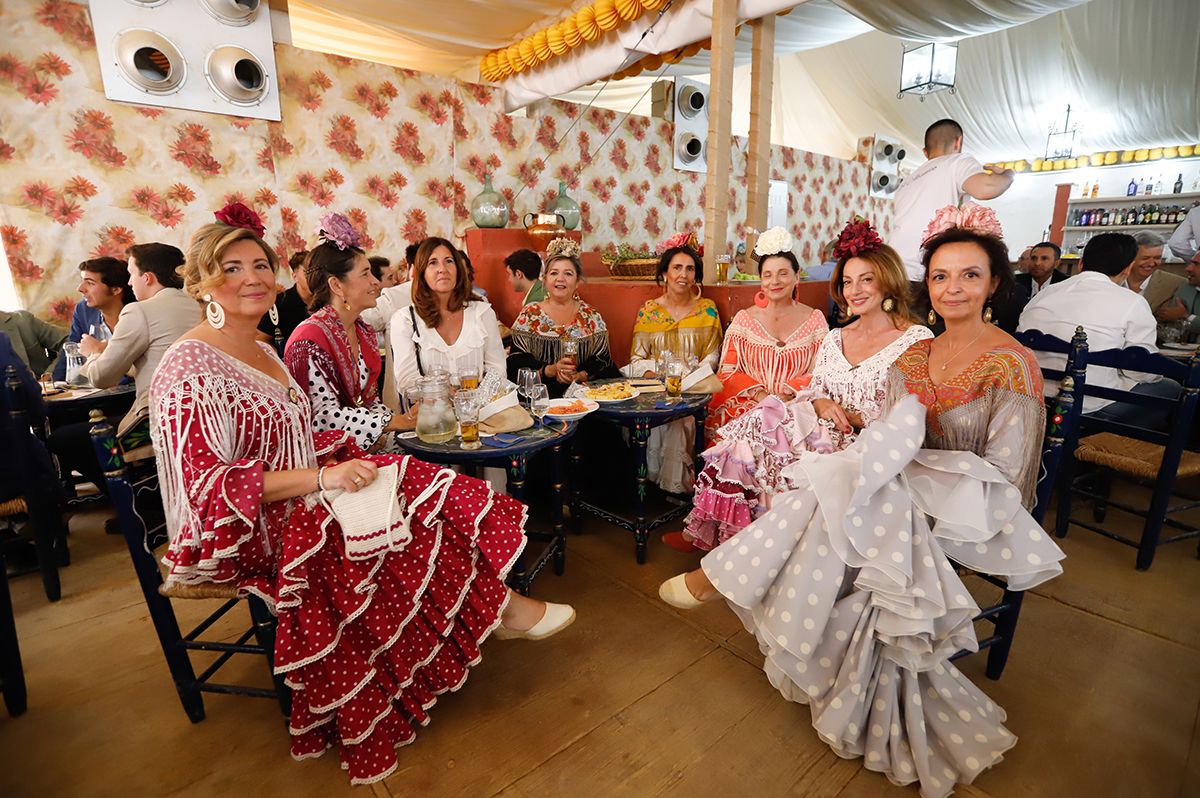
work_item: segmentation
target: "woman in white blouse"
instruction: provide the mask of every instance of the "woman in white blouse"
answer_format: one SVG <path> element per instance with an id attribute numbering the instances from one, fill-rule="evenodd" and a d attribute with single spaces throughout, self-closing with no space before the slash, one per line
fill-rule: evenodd
<path id="1" fill-rule="evenodd" d="M 396 385 L 402 392 L 411 389 L 420 377 L 441 369 L 455 376 L 471 370 L 481 378 L 488 372 L 505 373 L 506 363 L 497 317 L 490 304 L 473 293 L 469 273 L 453 245 L 445 239 L 433 237 L 424 240 L 417 251 L 412 282 L 412 304 L 398 310 L 391 323 L 391 337 Z"/>

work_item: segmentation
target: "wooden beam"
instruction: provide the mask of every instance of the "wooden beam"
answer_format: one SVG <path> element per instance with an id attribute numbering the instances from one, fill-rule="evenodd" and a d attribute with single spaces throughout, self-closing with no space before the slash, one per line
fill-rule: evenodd
<path id="1" fill-rule="evenodd" d="M 762 231 L 766 228 L 768 216 L 768 195 L 769 191 L 774 52 L 776 16 L 770 15 L 750 22 L 753 35 L 751 69 L 751 90 L 747 163 L 746 226 Z"/>
<path id="2" fill-rule="evenodd" d="M 734 59 L 738 0 L 712 0 L 712 35 L 707 152 L 708 170 L 706 184 L 704 240 L 706 258 L 713 264 L 720 255 L 731 254 L 729 243 L 729 190 L 731 183 L 731 119 Z M 715 268 L 706 270 L 708 281 L 715 281 Z"/>

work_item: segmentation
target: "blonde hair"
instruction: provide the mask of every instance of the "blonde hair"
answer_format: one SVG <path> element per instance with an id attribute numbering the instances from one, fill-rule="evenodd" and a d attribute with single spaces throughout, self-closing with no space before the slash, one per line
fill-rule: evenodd
<path id="1" fill-rule="evenodd" d="M 909 307 L 911 300 L 910 283 L 902 260 L 896 251 L 888 245 L 882 245 L 877 249 L 860 255 L 844 257 L 838 260 L 830 279 L 830 292 L 843 317 L 848 317 L 848 306 L 843 293 L 843 275 L 847 262 L 856 257 L 872 265 L 876 281 L 883 298 L 890 298 L 896 303 L 891 311 L 885 311 L 895 321 L 905 320 L 911 322 L 915 320 Z"/>
<path id="2" fill-rule="evenodd" d="M 273 271 L 277 273 L 279 264 L 277 255 L 259 236 L 249 229 L 231 226 L 223 223 L 211 223 L 200 228 L 193 235 L 189 243 L 185 263 L 176 270 L 184 283 L 184 289 L 199 302 L 215 288 L 223 284 L 226 278 L 221 263 L 225 251 L 236 242 L 244 240 L 254 241 L 261 247 Z"/>

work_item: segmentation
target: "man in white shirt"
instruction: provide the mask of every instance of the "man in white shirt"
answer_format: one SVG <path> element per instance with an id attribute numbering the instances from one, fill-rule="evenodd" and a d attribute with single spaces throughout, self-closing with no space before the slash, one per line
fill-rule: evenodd
<path id="1" fill-rule="evenodd" d="M 963 131 L 960 125 L 952 119 L 942 119 L 932 124 L 925 132 L 923 152 L 929 160 L 909 175 L 896 191 L 894 202 L 894 220 L 889 243 L 903 259 L 910 282 L 921 282 L 924 278 L 924 267 L 920 264 L 922 239 L 926 228 L 938 210 L 949 205 L 960 205 L 968 197 L 981 200 L 994 199 L 1004 193 L 1013 182 L 1013 170 L 986 172 L 976 158 L 962 153 Z"/>
<path id="2" fill-rule="evenodd" d="M 1021 315 L 1018 331 L 1038 330 L 1069 342 L 1077 326 L 1082 326 L 1087 333 L 1089 351 L 1140 347 L 1156 353 L 1156 322 L 1144 297 L 1122 287 L 1139 248 L 1133 237 L 1122 233 L 1103 233 L 1092 238 L 1084 249 L 1081 273 L 1045 288 L 1032 298 Z M 1151 375 L 1124 372 L 1117 369 L 1088 366 L 1087 384 L 1176 399 L 1182 389 L 1178 383 Z M 1119 421 L 1145 427 L 1163 429 L 1170 415 L 1153 408 L 1093 397 L 1084 397 L 1083 414 L 1093 418 Z M 1036 357 L 1044 368 L 1062 369 L 1066 355 L 1038 352 Z M 1046 381 L 1046 396 L 1058 391 L 1057 381 Z"/>
<path id="3" fill-rule="evenodd" d="M 133 372 L 138 395 L 133 406 L 118 428 L 122 433 L 147 411 L 150 383 L 162 356 L 179 337 L 200 323 L 202 314 L 199 303 L 183 290 L 183 282 L 175 270 L 184 263 L 184 255 L 177 247 L 160 243 L 133 244 L 128 253 L 129 282 L 138 301 L 124 305 L 111 340 L 102 348 L 81 343 L 81 351 L 89 358 L 80 371 L 99 389 L 114 386 L 127 374 Z"/>
<path id="4" fill-rule="evenodd" d="M 1192 257 L 1200 248 L 1200 205 L 1196 205 L 1188 212 L 1183 220 L 1169 238 L 1167 245 L 1173 253 L 1183 261 L 1190 261 Z"/>
<path id="5" fill-rule="evenodd" d="M 406 249 L 404 267 L 397 267 L 397 277 L 406 277 L 404 281 L 382 289 L 374 307 L 363 311 L 361 315 L 362 320 L 372 326 L 379 335 L 379 343 L 383 349 L 386 362 L 384 368 L 384 382 L 381 398 L 387 407 L 395 411 L 401 411 L 400 398 L 394 379 L 393 360 L 390 331 L 393 317 L 396 313 L 412 304 L 412 284 L 415 259 L 419 244 L 410 244 Z"/>

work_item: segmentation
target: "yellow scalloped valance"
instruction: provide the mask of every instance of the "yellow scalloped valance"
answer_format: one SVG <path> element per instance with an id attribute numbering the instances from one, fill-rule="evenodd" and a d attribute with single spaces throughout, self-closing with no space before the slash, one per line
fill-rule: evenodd
<path id="1" fill-rule="evenodd" d="M 994 163 L 985 165 L 1012 169 L 1016 171 L 1048 172 L 1087 167 L 1110 166 L 1178 158 L 1188 158 L 1200 156 L 1200 144 L 1100 152 L 1063 159 L 1048 159 L 1036 158 Z"/>
<path id="2" fill-rule="evenodd" d="M 602 35 L 638 19 L 646 13 L 657 11 L 666 4 L 666 0 L 597 0 L 593 4 L 584 7 L 571 16 L 540 30 L 509 46 L 489 52 L 480 60 L 480 76 L 487 81 L 499 81 L 539 65 L 551 59 L 563 56 L 586 43 L 595 41 Z"/>

